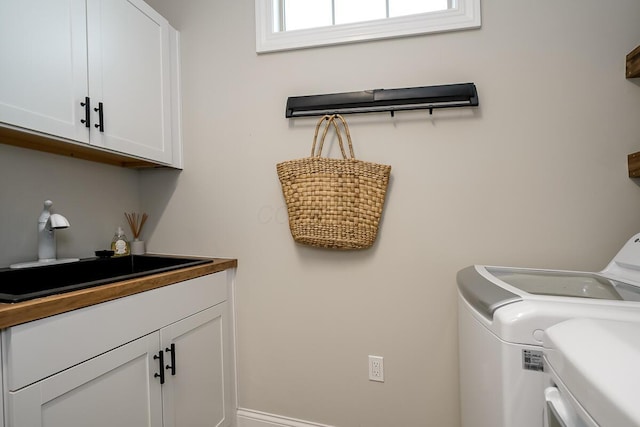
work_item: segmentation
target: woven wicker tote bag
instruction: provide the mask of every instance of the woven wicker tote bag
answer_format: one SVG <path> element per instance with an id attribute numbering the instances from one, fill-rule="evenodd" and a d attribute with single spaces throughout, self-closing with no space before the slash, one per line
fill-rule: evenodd
<path id="1" fill-rule="evenodd" d="M 391 166 L 361 161 L 355 158 L 351 137 L 346 120 L 340 115 L 324 115 L 316 125 L 310 157 L 282 162 L 276 166 L 288 212 L 290 231 L 295 241 L 302 244 L 319 247 L 337 249 L 363 249 L 371 246 L 376 238 L 383 209 L 390 174 Z M 325 138 L 331 126 L 335 129 L 342 154 L 342 160 L 321 156 Z M 316 144 L 320 127 L 325 122 L 325 126 L 316 151 Z M 349 151 L 349 156 L 345 151 L 342 130 L 345 132 Z"/>

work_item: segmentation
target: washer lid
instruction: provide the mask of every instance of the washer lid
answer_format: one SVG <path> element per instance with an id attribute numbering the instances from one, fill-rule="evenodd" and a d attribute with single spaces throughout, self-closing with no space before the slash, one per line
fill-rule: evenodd
<path id="1" fill-rule="evenodd" d="M 499 267 L 485 267 L 488 272 L 507 284 L 530 294 L 612 300 L 640 301 L 640 287 L 607 278 L 597 273 L 554 270 L 523 269 Z"/>
<path id="2" fill-rule="evenodd" d="M 546 361 L 562 382 L 584 408 L 601 426 L 623 426 L 640 425 L 640 408 L 637 390 L 640 383 L 640 371 L 637 367 L 640 356 L 640 323 L 598 319 L 572 319 L 552 326 L 546 330 L 543 342 Z"/>
<path id="3" fill-rule="evenodd" d="M 457 272 L 457 281 L 459 290 L 464 297 L 476 310 L 489 319 L 492 319 L 495 311 L 499 308 L 505 305 L 523 300 L 520 296 L 509 291 L 497 285 L 480 274 L 475 266 L 470 266 Z"/>

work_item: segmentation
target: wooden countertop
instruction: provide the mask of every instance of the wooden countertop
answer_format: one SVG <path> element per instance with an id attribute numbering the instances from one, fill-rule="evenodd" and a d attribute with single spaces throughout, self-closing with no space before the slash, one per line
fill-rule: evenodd
<path id="1" fill-rule="evenodd" d="M 4 328 L 100 303 L 169 285 L 179 282 L 237 267 L 237 259 L 223 259 L 215 258 L 212 263 L 204 264 L 119 282 L 79 290 L 16 303 L 0 303 L 0 328 Z"/>

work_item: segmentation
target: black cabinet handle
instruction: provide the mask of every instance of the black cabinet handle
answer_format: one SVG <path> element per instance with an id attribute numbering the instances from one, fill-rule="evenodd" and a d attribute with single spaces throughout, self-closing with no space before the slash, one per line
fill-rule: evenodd
<path id="1" fill-rule="evenodd" d="M 85 113 L 85 119 L 80 119 L 81 123 L 85 124 L 85 127 L 89 128 L 90 126 L 90 99 L 89 97 L 85 97 L 85 101 L 80 103 L 80 105 L 84 107 Z"/>
<path id="2" fill-rule="evenodd" d="M 165 352 L 170 352 L 171 360 L 170 365 L 166 365 L 166 369 L 170 369 L 171 371 L 171 375 L 175 375 L 176 374 L 175 355 L 175 345 L 173 342 L 169 347 L 165 348 Z"/>
<path id="3" fill-rule="evenodd" d="M 160 350 L 157 355 L 154 355 L 154 360 L 160 359 L 159 360 L 159 373 L 155 373 L 153 377 L 159 377 L 160 379 L 160 384 L 164 384 L 165 380 L 164 369 L 164 353 Z"/>
<path id="4" fill-rule="evenodd" d="M 98 112 L 99 118 L 99 122 L 93 126 L 99 129 L 100 132 L 104 132 L 104 127 L 103 108 L 103 104 L 104 103 L 100 102 L 98 104 L 98 108 L 94 108 L 94 111 Z"/>

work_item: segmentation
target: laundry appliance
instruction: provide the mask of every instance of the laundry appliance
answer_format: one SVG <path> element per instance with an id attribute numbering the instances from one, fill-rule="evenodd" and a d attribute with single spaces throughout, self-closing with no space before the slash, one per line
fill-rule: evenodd
<path id="1" fill-rule="evenodd" d="M 545 390 L 545 427 L 640 427 L 640 408 L 637 389 L 640 382 L 640 372 L 637 367 L 640 356 L 640 323 L 612 320 L 579 318 L 562 322 L 547 329 L 543 340 L 545 375 L 548 380 L 548 386 Z"/>
<path id="2" fill-rule="evenodd" d="M 606 319 L 622 321 L 640 322 L 640 233 L 630 239 L 603 270 L 598 272 L 538 269 L 480 265 L 473 265 L 459 271 L 457 275 L 461 414 L 463 427 L 539 427 L 544 424 L 545 388 L 549 385 L 544 372 L 543 343 L 546 329 L 561 322 L 576 318 Z"/>

